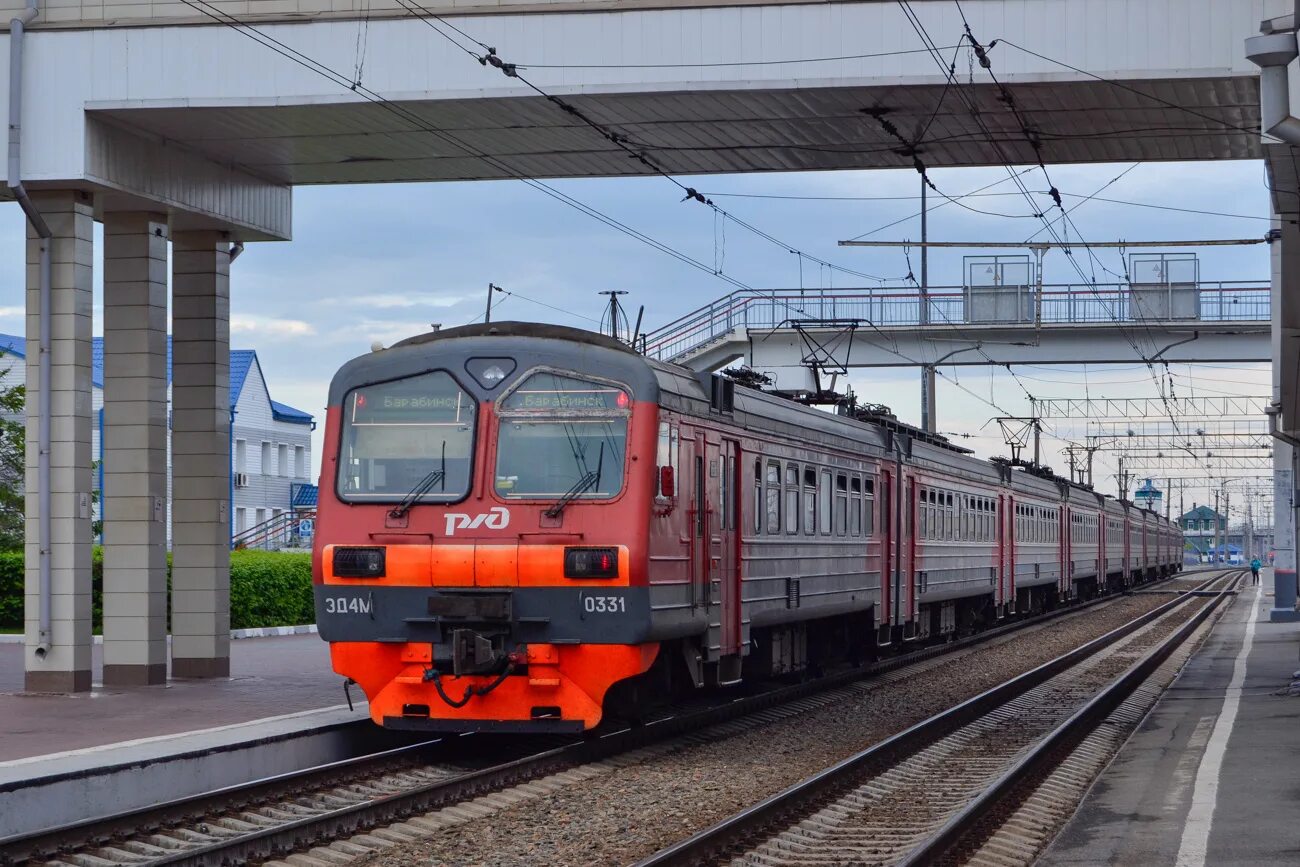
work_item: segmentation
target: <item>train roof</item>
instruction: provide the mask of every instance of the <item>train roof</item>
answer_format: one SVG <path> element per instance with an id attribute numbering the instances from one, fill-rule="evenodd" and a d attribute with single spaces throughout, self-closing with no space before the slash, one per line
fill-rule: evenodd
<path id="1" fill-rule="evenodd" d="M 330 405 L 340 402 L 346 390 L 364 382 L 379 382 L 429 370 L 428 358 L 420 351 L 463 339 L 466 353 L 501 351 L 498 341 L 505 338 L 527 341 L 511 351 L 524 369 L 537 363 L 563 363 L 566 343 L 577 350 L 570 363 L 584 360 L 602 374 L 625 380 L 639 400 L 650 400 L 692 415 L 707 416 L 710 411 L 710 377 L 680 365 L 646 358 L 621 341 L 598 333 L 569 326 L 513 321 L 474 324 L 429 332 L 399 341 L 389 349 L 360 356 L 342 366 L 330 388 Z M 822 411 L 785 396 L 735 384 L 734 409 L 735 421 L 750 430 L 798 438 L 844 449 L 855 447 L 888 459 L 895 435 L 910 440 L 912 459 L 980 483 L 996 484 L 999 479 L 1014 478 L 1017 488 L 1047 497 L 1064 495 L 1072 499 L 1094 499 L 1107 511 L 1132 510 L 1134 506 L 1057 476 L 1047 477 L 1015 468 L 1008 470 L 936 435 L 885 416 L 854 417 Z"/>
<path id="2" fill-rule="evenodd" d="M 443 340 L 473 337 L 512 337 L 548 339 L 573 342 L 615 350 L 640 357 L 626 343 L 602 334 L 568 326 L 508 320 L 496 322 L 472 324 L 434 331 L 404 339 L 394 344 L 392 349 L 428 344 Z"/>

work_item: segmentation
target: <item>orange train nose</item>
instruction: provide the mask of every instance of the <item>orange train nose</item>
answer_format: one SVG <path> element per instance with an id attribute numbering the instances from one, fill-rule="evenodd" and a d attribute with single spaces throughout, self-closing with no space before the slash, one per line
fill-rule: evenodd
<path id="1" fill-rule="evenodd" d="M 582 731 L 600 723 L 604 696 L 613 683 L 648 671 L 657 656 L 659 645 L 531 644 L 514 654 L 525 658 L 524 670 L 517 674 L 427 677 L 433 658 L 432 644 L 391 645 L 337 642 L 331 646 L 334 671 L 357 680 L 369 698 L 371 719 L 385 727 L 433 731 L 522 730 Z"/>

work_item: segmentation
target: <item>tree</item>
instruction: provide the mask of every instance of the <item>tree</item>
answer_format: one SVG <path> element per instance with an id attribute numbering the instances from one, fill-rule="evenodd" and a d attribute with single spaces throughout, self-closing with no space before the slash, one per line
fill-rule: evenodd
<path id="1" fill-rule="evenodd" d="M 22 549 L 24 542 L 25 514 L 24 482 L 25 478 L 25 385 L 8 385 L 4 382 L 9 370 L 0 370 L 0 549 Z"/>

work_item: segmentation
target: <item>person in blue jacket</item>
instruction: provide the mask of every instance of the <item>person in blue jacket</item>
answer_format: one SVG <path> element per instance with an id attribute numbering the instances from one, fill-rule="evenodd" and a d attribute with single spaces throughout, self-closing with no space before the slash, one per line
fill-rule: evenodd
<path id="1" fill-rule="evenodd" d="M 1250 561 L 1250 567 L 1252 574 L 1252 584 L 1256 586 L 1259 582 L 1260 570 L 1262 565 L 1257 556 Z"/>

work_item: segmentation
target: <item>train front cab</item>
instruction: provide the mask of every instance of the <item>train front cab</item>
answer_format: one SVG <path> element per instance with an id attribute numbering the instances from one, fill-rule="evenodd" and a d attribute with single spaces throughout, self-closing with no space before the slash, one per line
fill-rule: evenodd
<path id="1" fill-rule="evenodd" d="M 318 623 L 337 672 L 357 683 L 368 698 L 372 720 L 390 728 L 422 730 L 579 731 L 598 724 L 611 685 L 649 670 L 660 645 L 651 636 L 645 552 L 652 497 L 657 393 L 642 361 L 630 353 L 587 346 L 583 365 L 558 341 L 533 341 L 530 350 L 504 356 L 492 339 L 440 344 L 437 356 L 417 347 L 397 348 L 343 368 L 331 389 L 314 566 Z M 594 355 L 604 375 L 574 372 L 570 368 L 590 367 Z"/>

